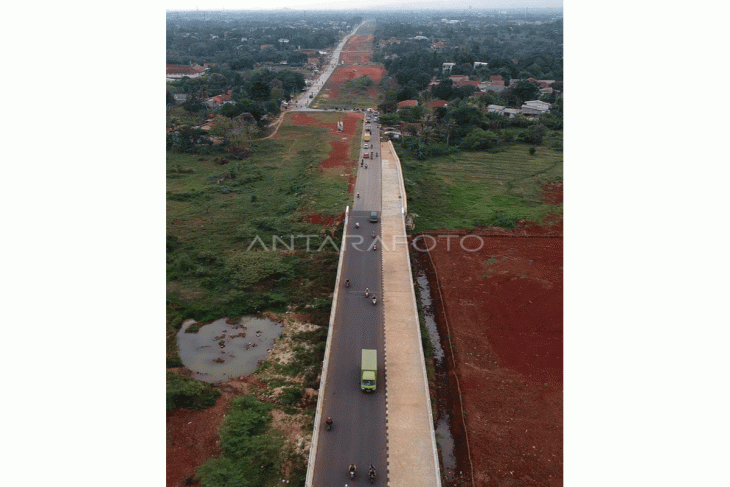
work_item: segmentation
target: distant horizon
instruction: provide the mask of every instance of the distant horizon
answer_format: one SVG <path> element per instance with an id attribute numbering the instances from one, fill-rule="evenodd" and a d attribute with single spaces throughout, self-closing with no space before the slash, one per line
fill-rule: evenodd
<path id="1" fill-rule="evenodd" d="M 463 10 L 483 11 L 496 10 L 563 10 L 563 0 L 495 0 L 487 2 L 483 2 L 472 0 L 453 0 L 446 5 L 440 0 L 371 0 L 365 5 L 359 6 L 340 0 L 329 1 L 317 0 L 270 0 L 263 5 L 259 2 L 254 2 L 247 0 L 221 2 L 216 5 L 204 0 L 169 0 L 170 6 L 165 8 L 167 12 L 222 11 L 250 11 L 265 12 L 314 10 L 321 11 L 345 11 L 360 12 L 381 9 L 420 11 L 440 11 Z"/>

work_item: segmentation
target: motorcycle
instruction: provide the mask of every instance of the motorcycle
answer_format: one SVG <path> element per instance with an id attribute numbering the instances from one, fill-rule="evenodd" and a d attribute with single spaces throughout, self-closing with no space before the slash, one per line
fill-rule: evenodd
<path id="1" fill-rule="evenodd" d="M 360 195 L 358 191 L 357 196 L 357 198 L 360 198 Z"/>
<path id="2" fill-rule="evenodd" d="M 373 484 L 375 480 L 376 476 L 376 471 L 372 465 L 371 465 L 369 470 L 368 472 L 370 483 Z"/>
<path id="3" fill-rule="evenodd" d="M 369 289 L 370 288 L 366 288 L 365 292 L 365 296 L 366 298 L 369 297 L 370 294 Z"/>
<path id="4" fill-rule="evenodd" d="M 345 283 L 345 287 L 350 287 L 350 283 L 349 279 L 346 279 Z"/>
<path id="5" fill-rule="evenodd" d="M 372 301 L 373 305 L 376 305 L 377 303 L 377 298 L 374 296 L 373 295 Z"/>
<path id="6" fill-rule="evenodd" d="M 359 222 L 356 222 L 355 224 L 355 228 L 358 229 L 359 229 Z"/>
<path id="7" fill-rule="evenodd" d="M 330 416 L 326 420 L 325 425 L 326 423 L 326 429 L 327 431 L 331 431 L 333 425 L 333 421 Z"/>
<path id="8" fill-rule="evenodd" d="M 374 244 L 373 247 L 373 251 L 376 251 L 377 249 L 377 244 Z"/>
<path id="9" fill-rule="evenodd" d="M 351 464 L 348 470 L 351 479 L 354 479 L 356 470 L 356 466 Z"/>
<path id="10" fill-rule="evenodd" d="M 372 234 L 372 238 L 375 238 L 376 237 L 376 233 L 374 231 Z"/>

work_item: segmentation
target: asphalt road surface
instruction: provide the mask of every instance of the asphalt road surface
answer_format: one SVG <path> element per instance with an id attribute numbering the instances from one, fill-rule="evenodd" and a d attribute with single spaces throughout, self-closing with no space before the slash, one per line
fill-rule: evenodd
<path id="1" fill-rule="evenodd" d="M 333 327 L 326 392 L 323 398 L 322 424 L 315 426 L 320 428 L 313 480 L 315 487 L 333 487 L 369 485 L 367 471 L 370 464 L 374 465 L 378 473 L 375 485 L 387 485 L 387 469 L 384 355 L 384 338 L 381 289 L 380 223 L 370 223 L 370 211 L 377 211 L 379 218 L 381 207 L 381 185 L 380 156 L 373 159 L 366 159 L 368 166 L 359 168 L 355 191 L 361 195 L 355 198 L 348 229 L 348 249 L 345 254 L 342 267 L 341 285 Z M 377 391 L 367 394 L 360 389 L 361 349 L 376 349 L 378 353 Z M 367 151 L 380 154 L 379 131 L 376 123 L 372 122 L 372 138 Z M 352 462 L 358 467 L 355 480 L 350 479 L 347 469 Z M 331 431 L 325 431 L 324 418 L 333 417 L 334 425 Z M 379 299 L 376 305 L 364 295 L 366 287 Z M 344 287 L 345 278 L 350 280 L 350 287 Z M 361 144 L 361 162 L 365 152 Z M 377 250 L 372 249 L 377 241 Z"/>

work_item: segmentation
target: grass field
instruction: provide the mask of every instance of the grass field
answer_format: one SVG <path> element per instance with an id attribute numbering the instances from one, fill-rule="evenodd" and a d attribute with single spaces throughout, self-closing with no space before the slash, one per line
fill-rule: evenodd
<path id="1" fill-rule="evenodd" d="M 349 179 L 341 170 L 319 171 L 319 161 L 326 159 L 329 151 L 329 132 L 326 128 L 295 126 L 285 121 L 277 138 L 251 143 L 253 154 L 250 158 L 221 164 L 223 156 L 167 153 L 167 284 L 168 306 L 168 356 L 176 355 L 174 335 L 184 319 L 210 320 L 226 316 L 238 316 L 265 310 L 282 310 L 291 305 L 311 311 L 314 321 L 327 319 L 338 255 L 330 245 L 320 252 L 306 250 L 306 235 L 317 236 L 310 239 L 310 247 L 315 251 L 321 243 L 325 227 L 305 222 L 302 217 L 309 212 L 336 218 L 353 198 L 347 191 Z M 275 235 L 278 239 L 277 251 L 264 252 L 264 246 L 271 250 Z M 294 250 L 290 251 L 291 236 L 296 236 Z M 259 252 L 252 260 L 250 250 Z"/>
<path id="2" fill-rule="evenodd" d="M 510 226 L 520 219 L 540 222 L 552 212 L 562 213 L 562 208 L 542 203 L 541 186 L 549 181 L 562 180 L 563 154 L 544 146 L 539 146 L 534 156 L 529 155 L 529 146 L 521 144 L 506 147 L 499 153 L 466 152 L 419 161 L 398 150 L 402 164 L 410 212 L 419 215 L 414 220 L 415 230 L 469 228 L 477 226 Z"/>
<path id="3" fill-rule="evenodd" d="M 348 90 L 345 86 L 341 85 L 337 98 L 332 98 L 322 95 L 327 95 L 327 89 L 330 82 L 328 81 L 321 93 L 316 97 L 311 105 L 312 108 L 341 108 L 352 109 L 357 108 L 364 109 L 375 106 L 382 101 L 383 97 L 379 94 L 373 98 L 366 90 L 360 90 L 356 89 Z"/>

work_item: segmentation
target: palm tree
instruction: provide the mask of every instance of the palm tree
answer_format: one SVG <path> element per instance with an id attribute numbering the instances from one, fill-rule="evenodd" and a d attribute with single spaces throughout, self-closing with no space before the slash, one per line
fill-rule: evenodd
<path id="1" fill-rule="evenodd" d="M 421 131 L 420 135 L 423 140 L 425 144 L 428 144 L 435 141 L 439 138 L 437 133 L 433 127 L 426 125 L 422 125 Z"/>
<path id="2" fill-rule="evenodd" d="M 453 119 L 449 119 L 444 123 L 443 127 L 444 131 L 446 134 L 446 144 L 448 145 L 451 136 L 458 127 L 458 125 Z"/>

